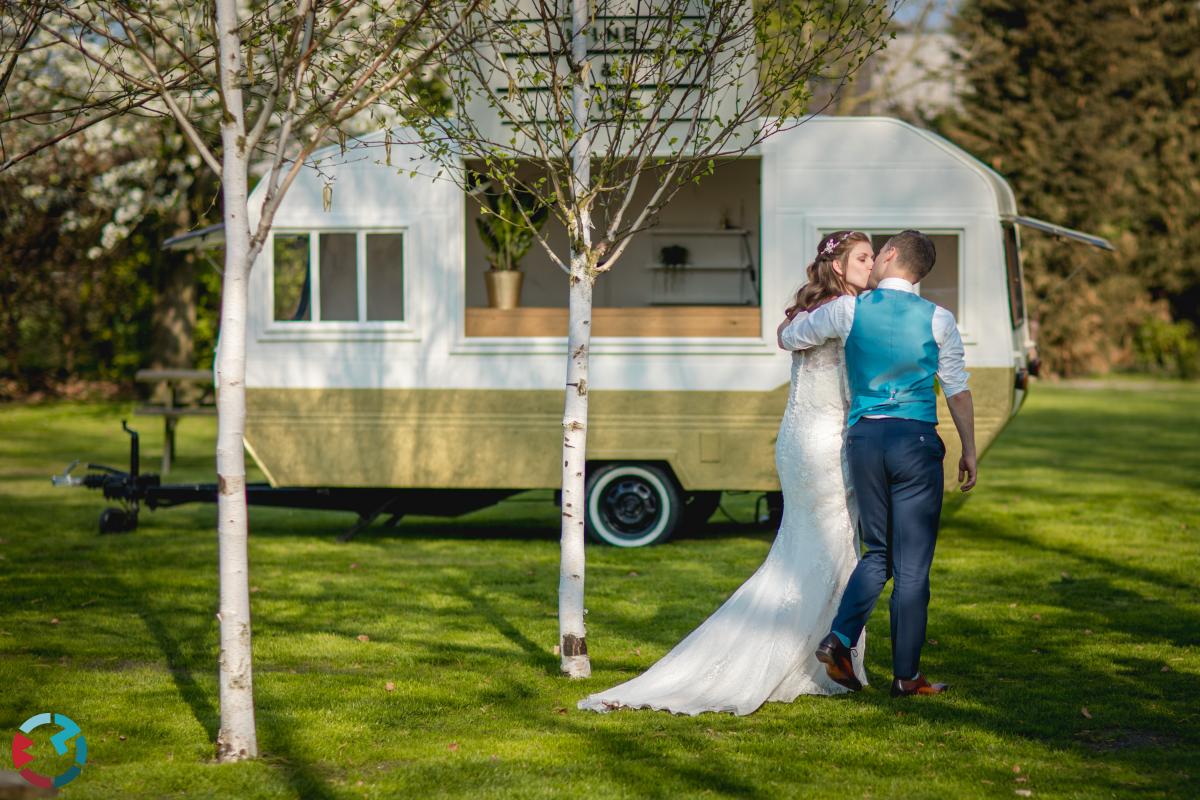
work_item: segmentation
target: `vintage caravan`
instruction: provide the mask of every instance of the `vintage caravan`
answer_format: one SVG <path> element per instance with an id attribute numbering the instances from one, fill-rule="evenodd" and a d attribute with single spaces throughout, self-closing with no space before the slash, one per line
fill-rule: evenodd
<path id="1" fill-rule="evenodd" d="M 775 329 L 823 233 L 845 227 L 868 231 L 879 244 L 895 231 L 915 227 L 932 235 L 937 247 L 937 266 L 918 291 L 955 313 L 962 330 L 976 406 L 979 445 L 985 450 L 1021 406 L 1033 351 L 1024 303 L 1017 225 L 1026 224 L 1103 245 L 1104 241 L 1019 216 L 1011 190 L 1000 175 L 936 135 L 891 118 L 815 118 L 778 135 L 681 192 L 596 285 L 588 458 L 588 530 L 596 539 L 627 547 L 663 541 L 681 524 L 706 519 L 724 490 L 779 491 L 772 452 L 789 381 L 789 355 L 776 347 Z M 485 257 L 475 224 L 480 205 L 450 182 L 410 172 L 418 153 L 393 144 L 388 165 L 380 148 L 335 148 L 320 154 L 322 170 L 303 173 L 277 212 L 271 239 L 252 271 L 247 350 L 247 448 L 274 486 L 516 491 L 559 486 L 567 294 L 565 276 L 535 247 L 521 264 L 526 277 L 521 308 L 487 308 L 484 283 Z M 958 440 L 942 403 L 949 465 L 957 462 Z M 220 233 L 207 231 L 176 238 L 173 247 L 202 246 Z M 663 247 L 685 248 L 690 256 L 682 266 L 662 264 Z M 551 239 L 565 252 L 565 234 L 550 230 Z"/>

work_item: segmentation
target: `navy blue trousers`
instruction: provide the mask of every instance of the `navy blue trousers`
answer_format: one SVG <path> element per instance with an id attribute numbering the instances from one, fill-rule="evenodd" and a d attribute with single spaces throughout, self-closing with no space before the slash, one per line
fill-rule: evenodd
<path id="1" fill-rule="evenodd" d="M 945 447 L 933 423 L 894 418 L 861 419 L 848 430 L 846 451 L 851 484 L 855 494 L 862 556 L 847 585 L 832 628 L 856 642 L 889 577 L 894 579 L 890 616 L 894 676 L 908 680 L 918 673 L 921 649 L 925 639 L 930 586 L 929 575 L 936 542 L 943 496 L 943 462 Z"/>

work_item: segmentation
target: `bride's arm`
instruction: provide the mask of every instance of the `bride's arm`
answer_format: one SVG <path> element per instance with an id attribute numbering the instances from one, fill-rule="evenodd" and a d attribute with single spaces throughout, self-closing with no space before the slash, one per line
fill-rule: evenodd
<path id="1" fill-rule="evenodd" d="M 786 350 L 805 350 L 819 345 L 832 338 L 844 338 L 848 335 L 853 322 L 854 299 L 849 297 L 840 297 L 832 301 L 828 302 L 804 316 L 781 325 L 778 335 L 779 346 Z"/>
<path id="2" fill-rule="evenodd" d="M 777 343 L 781 349 L 787 349 L 783 343 L 782 336 L 783 332 L 800 312 L 800 308 L 793 308 L 785 312 L 785 319 L 781 322 L 777 328 Z"/>

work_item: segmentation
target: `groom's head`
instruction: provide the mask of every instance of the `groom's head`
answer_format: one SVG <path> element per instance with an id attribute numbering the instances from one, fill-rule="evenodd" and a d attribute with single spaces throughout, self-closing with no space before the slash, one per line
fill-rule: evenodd
<path id="1" fill-rule="evenodd" d="M 877 283 L 887 277 L 901 278 L 915 284 L 920 282 L 933 268 L 936 256 L 936 250 L 930 238 L 921 232 L 909 229 L 892 236 L 879 251 L 871 274 L 872 282 Z"/>

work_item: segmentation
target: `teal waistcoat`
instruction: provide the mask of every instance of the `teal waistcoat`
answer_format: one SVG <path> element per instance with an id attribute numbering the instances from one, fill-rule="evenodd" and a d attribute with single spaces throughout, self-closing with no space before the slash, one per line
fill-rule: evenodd
<path id="1" fill-rule="evenodd" d="M 859 296 L 856 301 L 853 325 L 845 344 L 846 362 L 851 398 L 848 425 L 853 425 L 863 416 L 878 415 L 931 422 L 938 422 L 934 385 L 938 364 L 939 349 L 933 336 L 932 320 L 936 306 L 914 294 L 892 289 L 876 289 Z"/>

